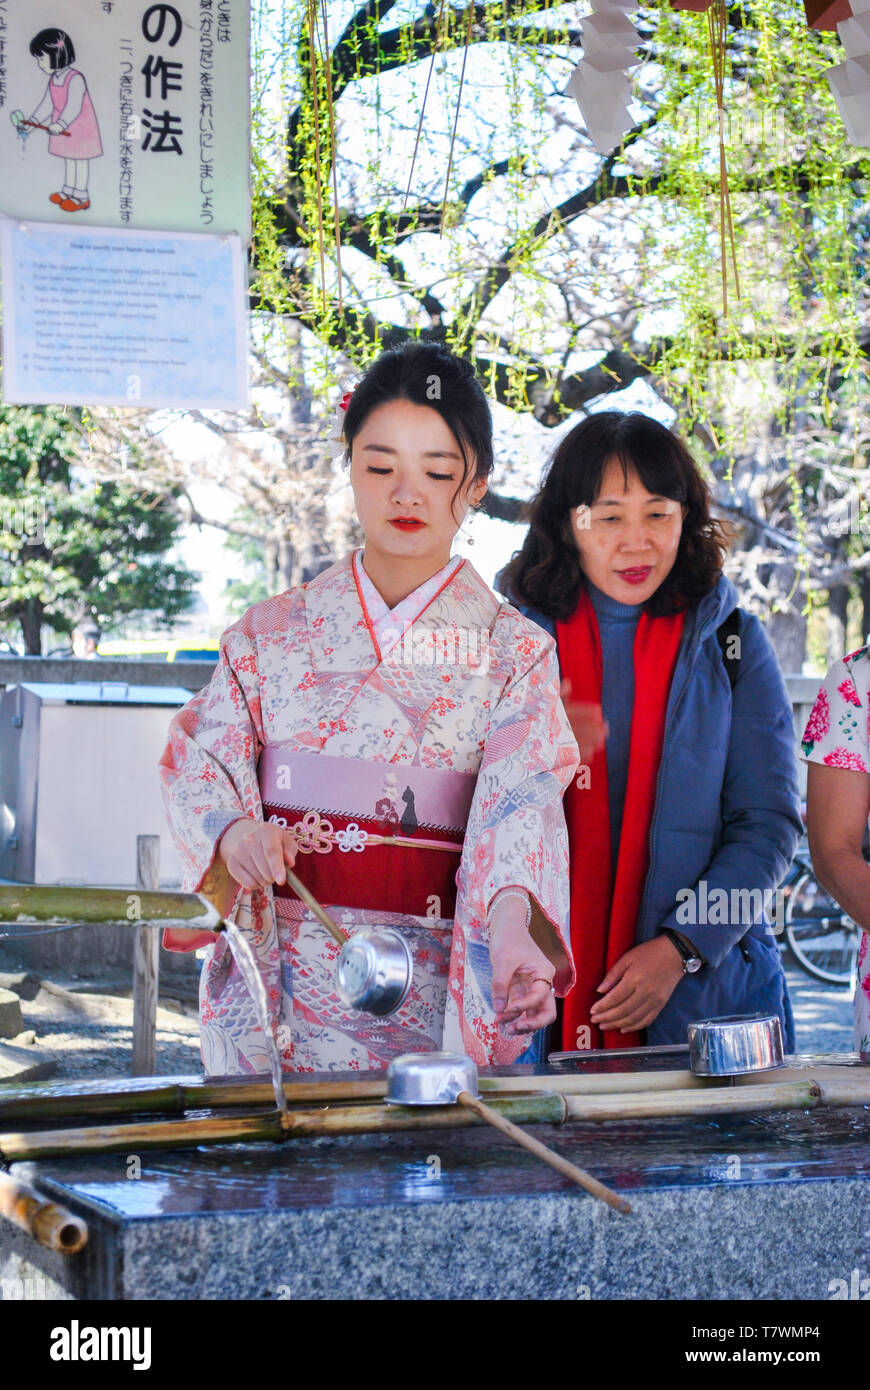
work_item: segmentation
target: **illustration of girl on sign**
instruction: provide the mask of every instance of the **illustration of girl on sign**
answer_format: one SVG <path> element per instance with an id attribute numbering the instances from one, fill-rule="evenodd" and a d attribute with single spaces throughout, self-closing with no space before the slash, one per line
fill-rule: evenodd
<path id="1" fill-rule="evenodd" d="M 97 117 L 83 74 L 72 66 L 75 61 L 75 50 L 71 37 L 60 28 L 47 28 L 39 32 L 30 43 L 30 52 L 40 68 L 49 78 L 42 101 L 27 121 L 20 112 L 12 112 L 12 119 L 22 134 L 29 128 L 43 128 L 50 134 L 48 152 L 63 159 L 65 164 L 65 180 L 61 191 L 50 194 L 50 201 L 69 214 L 90 208 L 89 187 L 89 162 L 103 153 Z"/>

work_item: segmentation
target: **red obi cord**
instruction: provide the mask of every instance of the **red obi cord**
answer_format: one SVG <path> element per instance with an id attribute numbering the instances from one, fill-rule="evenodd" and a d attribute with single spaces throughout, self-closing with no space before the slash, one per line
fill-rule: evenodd
<path id="1" fill-rule="evenodd" d="M 421 917 L 454 918 L 456 903 L 456 878 L 464 837 L 441 829 L 416 828 L 412 831 L 414 840 L 455 841 L 456 850 L 411 846 L 368 844 L 361 849 L 342 850 L 337 842 L 331 842 L 328 852 L 298 852 L 293 871 L 320 903 Z M 352 825 L 371 835 L 402 835 L 398 825 L 330 813 L 329 820 L 334 832 L 344 831 Z M 305 812 L 264 803 L 263 810 L 265 821 L 291 823 Z M 287 885 L 274 885 L 274 896 L 298 899 L 298 895 Z"/>

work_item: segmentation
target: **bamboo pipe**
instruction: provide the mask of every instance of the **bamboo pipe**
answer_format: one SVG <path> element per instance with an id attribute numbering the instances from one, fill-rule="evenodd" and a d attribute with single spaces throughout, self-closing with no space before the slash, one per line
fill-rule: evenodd
<path id="1" fill-rule="evenodd" d="M 127 1079 L 122 1085 L 67 1082 L 46 1082 L 0 1088 L 0 1122 L 53 1118 L 145 1114 L 181 1114 L 193 1110 L 268 1106 L 275 1096 L 271 1083 L 254 1079 L 198 1080 L 194 1078 L 162 1079 L 158 1085 L 146 1084 L 156 1078 Z M 642 1073 L 609 1073 L 479 1077 L 479 1090 L 485 1097 L 544 1091 L 567 1096 L 601 1094 L 606 1097 L 653 1092 L 731 1090 L 730 1078 L 705 1078 L 686 1071 L 661 1071 Z M 284 1095 L 290 1105 L 333 1104 L 384 1099 L 388 1087 L 385 1078 L 358 1079 L 348 1074 L 333 1081 L 284 1081 Z M 820 1064 L 815 1067 L 790 1067 L 733 1078 L 741 1086 L 801 1081 L 838 1082 L 845 1076 L 863 1078 L 870 1094 L 870 1069 Z"/>
<path id="2" fill-rule="evenodd" d="M 135 1114 L 180 1114 L 194 1110 L 268 1106 L 275 1098 L 274 1088 L 267 1082 L 240 1082 L 234 1083 L 169 1082 L 158 1086 L 136 1086 L 133 1082 L 107 1091 L 82 1091 L 73 1082 L 2 1088 L 0 1092 L 0 1121 Z M 329 1083 L 284 1082 L 285 1099 L 294 1104 L 319 1103 L 331 1104 L 346 1100 L 382 1099 L 385 1093 L 385 1084 L 379 1080 L 336 1083 L 334 1090 Z"/>
<path id="3" fill-rule="evenodd" d="M 466 1091 L 461 1091 L 456 1097 L 457 1104 L 472 1112 L 504 1134 L 514 1142 L 584 1189 L 592 1195 L 622 1213 L 629 1213 L 631 1208 L 628 1202 L 599 1181 L 524 1131 L 492 1107 Z"/>
<path id="4" fill-rule="evenodd" d="M 159 891 L 122 890 L 71 886 L 18 885 L 0 887 L 0 922 L 50 922 L 54 924 L 69 924 L 83 922 L 113 925 L 137 926 L 150 924 L 219 932 L 225 930 L 226 924 L 212 903 L 202 894 Z M 339 944 L 343 945 L 350 937 L 334 921 L 292 871 L 286 869 L 286 881 Z"/>
<path id="5" fill-rule="evenodd" d="M 0 887 L 0 922 L 29 924 L 42 922 L 56 924 L 96 923 L 106 925 L 134 927 L 147 924 L 221 932 L 226 926 L 214 905 L 202 894 L 79 887 L 70 885 L 15 885 Z"/>
<path id="6" fill-rule="evenodd" d="M 51 1117 L 155 1113 L 178 1114 L 197 1109 L 268 1106 L 275 1094 L 270 1082 L 253 1079 L 199 1080 L 192 1078 L 166 1079 L 142 1078 L 102 1086 L 97 1083 L 46 1082 L 0 1088 L 0 1122 Z M 727 1081 L 712 1080 L 681 1071 L 577 1075 L 479 1076 L 479 1090 L 487 1096 L 541 1091 L 570 1094 L 638 1092 L 648 1090 L 669 1090 L 727 1085 Z M 284 1081 L 284 1094 L 290 1104 L 328 1104 L 364 1100 L 383 1100 L 388 1090 L 384 1077 L 360 1079 L 348 1074 L 330 1081 Z"/>
<path id="7" fill-rule="evenodd" d="M 424 1115 L 418 1107 L 362 1105 L 279 1114 L 276 1109 L 247 1116 L 224 1116 L 30 1132 L 0 1134 L 0 1158 L 7 1163 L 80 1153 L 109 1152 L 134 1152 L 155 1149 L 171 1149 L 245 1141 L 280 1142 L 288 1138 L 324 1137 L 382 1132 L 470 1127 L 482 1123 L 476 1115 L 452 1105 L 428 1109 Z M 561 1096 L 507 1097 L 498 1102 L 499 1109 L 520 1122 L 561 1124 L 565 1117 L 565 1101 Z"/>
<path id="8" fill-rule="evenodd" d="M 579 1122 L 690 1116 L 703 1116 L 730 1113 L 746 1113 L 774 1109 L 814 1108 L 823 1102 L 822 1090 L 814 1080 L 808 1079 L 803 1081 L 746 1087 L 711 1089 L 699 1093 L 691 1090 L 662 1093 L 626 1093 L 612 1097 L 601 1095 L 565 1097 L 568 1121 Z M 825 1103 L 836 1105 L 858 1104 L 857 1099 L 839 1099 L 832 1089 Z"/>
<path id="9" fill-rule="evenodd" d="M 0 1158 L 9 1162 L 87 1152 L 133 1151 L 160 1148 L 178 1148 L 240 1141 L 279 1141 L 283 1139 L 468 1127 L 482 1121 L 473 1111 L 453 1105 L 427 1108 L 363 1104 L 294 1111 L 284 1117 L 274 1110 L 250 1116 L 224 1116 L 38 1132 L 0 1134 Z M 770 1110 L 870 1104 L 870 1078 L 847 1077 L 711 1089 L 705 1092 L 627 1093 L 616 1096 L 508 1095 L 492 1099 L 492 1105 L 502 1114 L 520 1123 L 561 1123 L 747 1113 Z"/>
<path id="10" fill-rule="evenodd" d="M 0 1172 L 0 1214 L 21 1229 L 31 1235 L 46 1248 L 68 1255 L 75 1254 L 85 1246 L 89 1235 L 88 1226 L 82 1219 L 56 1203 L 46 1200 L 31 1188 L 5 1172 Z"/>

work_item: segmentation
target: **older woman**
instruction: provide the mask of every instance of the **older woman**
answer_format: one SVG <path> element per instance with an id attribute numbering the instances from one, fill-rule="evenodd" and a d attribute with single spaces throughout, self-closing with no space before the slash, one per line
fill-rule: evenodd
<path id="1" fill-rule="evenodd" d="M 820 882 L 863 929 L 858 959 L 859 978 L 854 1001 L 854 1047 L 870 1063 L 870 952 L 867 945 L 870 928 L 870 867 L 864 859 L 862 845 L 870 814 L 870 747 L 868 743 L 868 712 L 870 708 L 870 650 L 866 646 L 833 664 L 821 687 L 801 742 L 808 766 L 807 815 L 808 833 L 813 865 Z"/>
<path id="2" fill-rule="evenodd" d="M 783 972 L 767 910 L 797 844 L 801 829 L 790 706 L 774 654 L 759 620 L 736 607 L 736 590 L 721 570 L 727 539 L 710 513 L 710 493 L 685 445 L 665 427 L 639 413 L 603 412 L 584 420 L 559 445 L 537 500 L 525 543 L 501 577 L 503 591 L 556 638 L 564 691 L 584 765 L 565 797 L 571 852 L 571 938 L 578 983 L 564 1005 L 564 1048 L 685 1043 L 687 1024 L 702 1017 L 762 1010 L 780 1014 L 787 1047 L 793 1047 L 793 1021 Z"/>

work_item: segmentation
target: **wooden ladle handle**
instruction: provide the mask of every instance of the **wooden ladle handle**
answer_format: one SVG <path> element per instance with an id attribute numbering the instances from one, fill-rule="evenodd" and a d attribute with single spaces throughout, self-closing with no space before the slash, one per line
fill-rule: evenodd
<path id="1" fill-rule="evenodd" d="M 350 939 L 349 934 L 339 927 L 314 897 L 307 888 L 290 869 L 285 868 L 286 882 L 315 915 L 322 924 L 339 945 L 343 945 Z"/>
<path id="2" fill-rule="evenodd" d="M 456 1098 L 457 1103 L 473 1111 L 518 1144 L 582 1187 L 591 1194 L 622 1213 L 627 1213 L 632 1209 L 627 1201 L 587 1173 L 553 1151 L 486 1104 L 466 1091 L 461 1091 Z"/>

